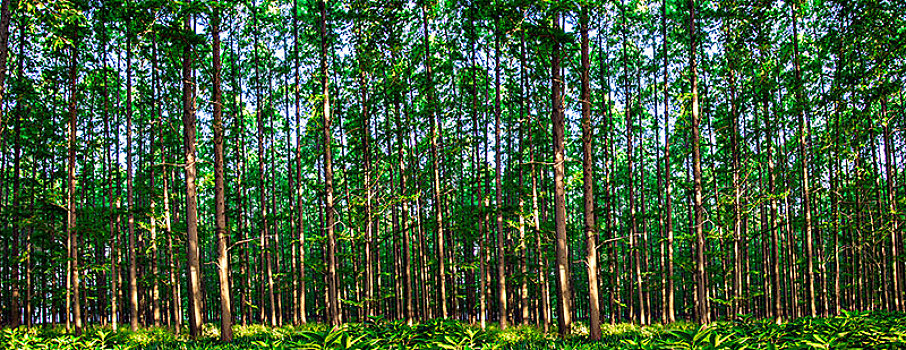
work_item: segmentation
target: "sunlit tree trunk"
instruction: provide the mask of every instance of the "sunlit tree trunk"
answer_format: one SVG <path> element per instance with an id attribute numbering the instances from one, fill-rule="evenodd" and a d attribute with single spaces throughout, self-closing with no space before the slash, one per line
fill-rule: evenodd
<path id="1" fill-rule="evenodd" d="M 696 51 L 696 12 L 694 0 L 688 0 L 689 12 L 689 31 L 691 35 L 689 57 L 690 74 L 691 78 L 692 110 L 691 134 L 693 178 L 694 184 L 693 195 L 694 217 L 694 231 L 696 242 L 695 254 L 696 268 L 696 293 L 697 297 L 696 314 L 697 322 L 705 324 L 710 323 L 709 299 L 706 278 L 705 239 L 703 229 L 703 209 L 701 157 L 700 150 L 700 132 L 699 127 L 700 123 L 698 89 Z"/>
<path id="2" fill-rule="evenodd" d="M 220 339 L 224 342 L 231 342 L 233 337 L 232 328 L 232 316 L 230 286 L 230 273 L 228 244 L 229 236 L 227 231 L 225 193 L 224 164 L 224 151 L 223 147 L 224 139 L 222 94 L 221 87 L 221 75 L 220 8 L 215 3 L 211 9 L 210 27 L 212 39 L 212 76 L 213 102 L 214 166 L 215 186 L 214 190 L 215 218 L 215 227 L 217 243 L 217 267 L 219 283 L 220 306 Z"/>
<path id="3" fill-rule="evenodd" d="M 563 102 L 560 91 L 562 82 L 560 72 L 560 43 L 555 39 L 553 44 L 551 64 L 551 83 L 552 99 L 553 149 L 554 169 L 555 175 L 554 180 L 555 190 L 554 197 L 555 213 L 556 249 L 558 317 L 558 331 L 562 338 L 571 333 L 572 315 L 570 298 L 571 294 L 569 263 L 568 258 L 569 254 L 568 239 L 566 228 L 566 206 L 564 182 L 565 170 L 564 123 Z M 555 11 L 553 21 L 555 33 L 560 30 L 560 13 Z"/>
<path id="4" fill-rule="evenodd" d="M 182 66 L 183 110 L 184 146 L 185 154 L 186 208 L 186 242 L 187 270 L 189 294 L 189 321 L 190 335 L 194 340 L 201 336 L 202 317 L 201 282 L 202 273 L 200 263 L 198 243 L 198 222 L 196 184 L 197 172 L 196 161 L 196 141 L 195 86 L 192 72 L 193 54 L 191 44 L 185 43 L 183 49 Z M 192 15 L 187 15 L 183 21 L 184 30 L 191 31 Z"/>
<path id="5" fill-rule="evenodd" d="M 334 327 L 338 327 L 340 321 L 337 288 L 337 275 L 336 246 L 333 177 L 331 145 L 332 141 L 331 132 L 331 110 L 329 92 L 328 60 L 327 15 L 325 0 L 321 0 L 317 3 L 320 14 L 320 21 L 321 51 L 320 64 L 323 123 L 322 127 L 324 152 L 325 196 L 325 207 L 327 246 L 326 259 L 327 271 L 328 323 Z"/>

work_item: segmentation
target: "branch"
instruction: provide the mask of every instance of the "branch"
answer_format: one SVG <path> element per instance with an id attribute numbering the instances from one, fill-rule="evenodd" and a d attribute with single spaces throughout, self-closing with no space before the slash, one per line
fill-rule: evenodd
<path id="1" fill-rule="evenodd" d="M 256 238 L 251 238 L 238 241 L 234 243 L 227 248 L 227 251 L 229 251 L 233 249 L 235 247 L 239 245 L 254 241 L 255 240 L 259 239 L 261 237 L 254 237 Z"/>

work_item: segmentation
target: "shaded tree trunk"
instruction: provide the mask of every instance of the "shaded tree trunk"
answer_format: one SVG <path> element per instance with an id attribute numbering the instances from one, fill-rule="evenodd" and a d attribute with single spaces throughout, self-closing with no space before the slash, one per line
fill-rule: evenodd
<path id="1" fill-rule="evenodd" d="M 586 247 L 586 261 L 589 292 L 589 338 L 593 340 L 600 340 L 601 336 L 600 319 L 600 308 L 598 288 L 597 243 L 597 229 L 595 221 L 595 210 L 592 143 L 591 100 L 589 82 L 589 65 L 590 67 L 588 28 L 589 15 L 587 6 L 583 6 L 580 11 L 581 55 L 581 93 L 580 100 L 582 107 L 582 126 L 583 174 L 583 198 Z"/>
<path id="2" fill-rule="evenodd" d="M 506 280 L 505 259 L 506 255 L 503 225 L 503 211 L 501 174 L 502 170 L 501 157 L 501 122 L 500 118 L 501 112 L 500 59 L 499 16 L 495 17 L 495 39 L 494 43 L 495 53 L 495 108 L 494 112 L 495 116 L 495 165 L 496 169 L 495 174 L 496 214 L 497 253 L 498 303 L 498 313 L 500 328 L 502 329 L 506 328 L 508 324 L 507 315 L 507 301 Z"/>
<path id="3" fill-rule="evenodd" d="M 67 221 L 67 232 L 69 251 L 69 265 L 68 278 L 73 310 L 68 309 L 71 305 L 67 305 L 67 328 L 69 328 L 70 319 L 74 319 L 76 336 L 82 333 L 82 313 L 80 299 L 80 280 L 78 260 L 79 253 L 78 234 L 76 227 L 75 188 L 76 182 L 75 178 L 76 154 L 77 94 L 76 90 L 77 86 L 78 48 L 77 50 L 77 39 L 70 48 L 70 63 L 69 72 L 70 78 L 69 115 L 68 164 Z"/>
<path id="4" fill-rule="evenodd" d="M 799 8 L 794 1 L 791 5 L 791 13 L 793 25 L 794 66 L 796 85 L 794 89 L 796 100 L 795 108 L 798 119 L 799 129 L 799 147 L 802 184 L 803 214 L 804 218 L 803 227 L 805 238 L 804 246 L 806 251 L 806 270 L 809 316 L 817 316 L 816 304 L 813 237 L 813 228 L 811 206 L 810 176 L 808 168 L 807 130 L 804 119 L 804 112 L 805 108 L 802 93 L 802 83 L 799 59 L 798 29 L 796 12 Z M 893 288 L 898 289 L 897 281 L 894 281 Z"/>

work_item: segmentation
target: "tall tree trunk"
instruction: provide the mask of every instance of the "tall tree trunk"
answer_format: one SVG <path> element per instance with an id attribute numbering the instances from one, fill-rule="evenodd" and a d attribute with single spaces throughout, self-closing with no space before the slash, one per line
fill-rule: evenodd
<path id="1" fill-rule="evenodd" d="M 762 113 L 765 121 L 766 137 L 768 144 L 767 151 L 768 193 L 770 197 L 770 218 L 769 225 L 771 232 L 771 262 L 772 264 L 770 273 L 771 277 L 772 305 L 774 319 L 775 323 L 780 323 L 784 316 L 781 297 L 780 257 L 779 252 L 780 246 L 778 212 L 778 200 L 776 194 L 776 178 L 774 152 L 775 143 L 772 128 L 774 122 L 769 113 L 768 100 L 771 92 L 765 91 L 762 100 Z"/>
<path id="2" fill-rule="evenodd" d="M 566 337 L 571 331 L 572 320 L 570 275 L 568 258 L 569 254 L 568 240 L 566 226 L 566 206 L 564 182 L 565 171 L 564 122 L 563 101 L 561 95 L 561 88 L 562 80 L 560 72 L 560 43 L 555 39 L 552 50 L 551 69 L 552 113 L 554 173 L 554 189 L 556 240 L 557 282 L 558 304 L 558 330 L 561 337 Z M 560 30 L 560 13 L 555 11 L 553 21 L 555 33 Z"/>
<path id="3" fill-rule="evenodd" d="M 676 318 L 675 313 L 675 288 L 674 283 L 675 279 L 674 264 L 674 237 L 672 207 L 672 184 L 671 180 L 672 172 L 671 162 L 669 116 L 669 64 L 668 60 L 669 56 L 667 29 L 666 18 L 667 20 L 667 2 L 664 0 L 662 8 L 661 28 L 663 43 L 663 54 L 664 84 L 663 92 L 664 94 L 664 173 L 665 195 L 665 204 L 666 256 L 667 263 L 666 274 L 667 282 L 665 287 L 666 299 L 665 307 L 666 319 L 668 323 L 675 322 Z"/>
<path id="4" fill-rule="evenodd" d="M 317 3 L 320 14 L 321 55 L 320 60 L 323 118 L 322 133 L 323 131 L 325 188 L 325 207 L 327 242 L 326 258 L 327 274 L 328 321 L 332 327 L 338 327 L 340 323 L 338 307 L 336 246 L 334 201 L 333 188 L 333 177 L 331 143 L 331 116 L 329 92 L 328 60 L 327 15 L 325 0 L 321 0 Z"/>
<path id="5" fill-rule="evenodd" d="M 436 248 L 438 265 L 438 291 L 437 300 L 440 305 L 441 317 L 446 319 L 449 315 L 447 302 L 445 254 L 443 207 L 442 190 L 440 180 L 440 174 L 438 148 L 438 142 L 440 131 L 440 124 L 435 105 L 435 88 L 433 84 L 431 55 L 428 26 L 428 6 L 426 2 L 422 9 L 423 13 L 423 41 L 425 52 L 425 62 L 427 86 L 427 107 L 431 116 L 431 155 L 432 159 L 434 208 L 437 228 L 436 234 L 437 244 Z"/>
<path id="6" fill-rule="evenodd" d="M 118 269 L 117 261 L 118 251 L 117 230 L 114 210 L 114 206 L 118 204 L 118 199 L 114 199 L 113 184 L 113 179 L 114 165 L 110 132 L 110 107 L 108 83 L 109 75 L 107 63 L 107 38 L 105 33 L 102 43 L 103 81 L 102 89 L 104 134 L 105 146 L 105 171 L 108 205 L 107 219 L 111 242 L 110 249 L 111 280 L 110 287 L 110 305 L 111 309 L 109 322 L 115 332 L 118 328 L 118 298 L 119 286 L 116 280 L 115 274 Z"/>
<path id="7" fill-rule="evenodd" d="M 498 312 L 500 328 L 502 329 L 506 328 L 508 323 L 507 316 L 507 302 L 506 281 L 505 258 L 506 254 L 505 249 L 505 243 L 503 225 L 503 209 L 501 175 L 502 170 L 501 161 L 501 122 L 500 118 L 501 112 L 500 59 L 499 16 L 495 16 L 495 39 L 494 43 L 495 51 L 495 152 L 495 183 L 496 205 L 497 257 L 498 297 Z"/>
<path id="8" fill-rule="evenodd" d="M 3 0 L 0 3 L 0 105 L 2 105 L 6 91 L 5 85 L 7 73 L 8 49 L 8 44 L 10 33 L 9 27 L 11 20 L 11 13 L 9 8 L 11 0 Z M 0 107 L 0 140 L 3 140 L 3 134 L 6 129 L 6 119 L 4 115 L 4 109 Z"/>
<path id="9" fill-rule="evenodd" d="M 804 218 L 803 229 L 805 236 L 806 262 L 806 273 L 808 293 L 808 300 L 809 316 L 817 316 L 816 303 L 814 262 L 813 251 L 813 228 L 811 208 L 810 176 L 808 169 L 808 152 L 807 145 L 808 139 L 807 130 L 804 119 L 805 108 L 802 93 L 803 86 L 799 58 L 798 32 L 797 17 L 798 6 L 795 1 L 791 5 L 791 13 L 793 25 L 794 66 L 796 85 L 794 89 L 796 98 L 795 110 L 798 118 L 799 130 L 799 139 L 800 167 L 802 179 L 803 214 Z M 894 280 L 894 288 L 898 290 L 898 286 Z"/>
<path id="10" fill-rule="evenodd" d="M 21 134 L 23 118 L 22 103 L 22 94 L 16 97 L 14 117 L 13 173 L 12 214 L 11 218 L 12 224 L 12 229 L 10 249 L 10 256 L 15 262 L 9 265 L 10 271 L 10 307 L 9 324 L 11 328 L 18 328 L 22 317 L 21 306 L 22 297 L 20 293 L 21 283 L 19 275 L 20 255 L 19 249 L 21 212 L 20 193 L 21 163 L 22 151 Z M 17 60 L 17 80 L 23 80 L 23 62 L 25 57 L 22 53 L 25 44 L 23 30 L 20 26 L 20 43 L 19 56 Z M 0 80 L 0 105 L 2 102 L 2 80 Z M 3 6 L 8 15 L 8 6 L 4 0 Z M 25 313 L 26 321 L 31 319 L 30 313 Z M 2 26 L 3 18 L 0 18 L 0 26 Z M 0 42 L 1 45 L 5 48 L 5 42 Z M 28 264 L 23 267 L 28 271 Z M 10 20 L 6 19 L 7 27 Z M 0 41 L 6 40 L 0 36 Z M 0 33 L 1 36 L 10 34 Z M 25 259 L 29 259 L 27 253 Z M 5 30 L 1 27 L 0 32 Z M 5 69 L 5 61 L 4 67 L 0 69 Z"/>
<path id="11" fill-rule="evenodd" d="M 161 318 L 160 293 L 158 280 L 159 272 L 158 249 L 157 229 L 156 194 L 151 196 L 150 210 L 151 230 L 151 246 L 152 284 L 152 288 L 150 297 L 152 306 L 152 321 L 155 328 L 161 326 Z M 151 68 L 152 80 L 152 112 L 157 122 L 157 130 L 163 130 L 162 114 L 157 100 L 159 91 L 157 69 L 157 57 L 158 51 L 156 33 L 153 33 L 152 46 Z M 154 147 L 155 133 L 151 129 L 150 134 L 151 141 L 150 144 L 151 161 L 155 161 L 154 152 Z M 150 171 L 150 189 L 156 189 L 155 182 L 154 168 L 152 167 Z M 164 154 L 164 139 L 160 136 L 160 148 L 161 154 Z M 164 178 L 167 173 L 163 172 Z"/>
<path id="12" fill-rule="evenodd" d="M 729 68 L 728 72 L 730 88 L 731 120 L 731 142 L 733 201 L 733 255 L 734 259 L 733 278 L 732 312 L 734 316 L 743 313 L 742 306 L 742 277 L 743 258 L 741 250 L 742 238 L 742 220 L 740 170 L 739 122 L 738 103 L 736 80 L 735 61 L 731 60 L 728 62 Z M 725 24 L 727 37 L 727 46 L 732 45 L 729 25 Z M 725 48 L 725 56 L 730 57 L 731 53 L 730 48 Z"/>
<path id="13" fill-rule="evenodd" d="M 365 261 L 365 294 L 364 307 L 366 316 L 373 316 L 377 315 L 376 305 L 374 261 L 375 254 L 374 249 L 375 221 L 373 217 L 373 197 L 371 161 L 371 137 L 370 133 L 371 119 L 368 96 L 367 73 L 366 69 L 370 68 L 365 61 L 360 59 L 360 71 L 359 82 L 361 110 L 361 125 L 363 165 L 363 178 L 365 193 L 365 235 L 364 239 L 365 243 L 364 251 Z M 358 51 L 359 55 L 364 54 Z"/>
<path id="14" fill-rule="evenodd" d="M 127 29 L 126 76 L 126 135 L 127 143 L 126 150 L 127 172 L 126 172 L 128 241 L 129 263 L 128 271 L 129 277 L 130 325 L 132 331 L 137 331 L 139 327 L 139 304 L 136 259 L 137 259 L 134 211 L 133 171 L 132 120 L 132 108 L 133 104 L 132 85 L 132 41 Z"/>
<path id="15" fill-rule="evenodd" d="M 78 236 L 76 228 L 75 187 L 76 148 L 77 96 L 77 68 L 78 58 L 77 39 L 70 48 L 70 71 L 69 122 L 68 159 L 67 226 L 67 233 L 69 249 L 69 274 L 67 279 L 70 283 L 72 304 L 71 317 L 74 321 L 76 335 L 80 335 L 82 331 L 82 321 L 80 297 L 80 288 L 78 258 Z M 70 317 L 69 305 L 67 305 L 67 326 L 69 325 Z"/>
<path id="16" fill-rule="evenodd" d="M 230 275 L 228 243 L 229 237 L 227 232 L 224 171 L 224 151 L 223 146 L 224 140 L 222 95 L 221 86 L 221 75 L 220 8 L 215 3 L 211 9 L 210 27 L 212 38 L 212 78 L 213 100 L 214 166 L 215 184 L 214 189 L 215 201 L 215 226 L 217 241 L 217 249 L 218 253 L 217 264 L 219 283 L 219 292 L 221 305 L 220 310 L 220 339 L 224 342 L 231 342 L 233 337 L 232 328 L 232 315 L 229 279 Z"/>
<path id="17" fill-rule="evenodd" d="M 590 321 L 589 337 L 593 340 L 600 340 L 601 336 L 600 317 L 600 308 L 598 287 L 597 244 L 597 229 L 595 221 L 595 210 L 592 143 L 591 100 L 589 82 L 589 69 L 590 65 L 589 52 L 588 21 L 589 21 L 588 6 L 583 6 L 580 11 L 581 53 L 581 93 L 580 100 L 582 107 L 582 127 L 583 171 L 583 194 L 584 218 L 586 245 L 586 261 L 588 280 Z"/>
<path id="18" fill-rule="evenodd" d="M 895 146 L 892 142 L 891 130 L 889 125 L 892 118 L 888 117 L 888 104 L 886 96 L 882 96 L 880 101 L 881 105 L 881 113 L 883 133 L 885 165 L 887 198 L 888 206 L 889 223 L 891 235 L 891 256 L 893 257 L 891 270 L 892 274 L 891 280 L 893 285 L 893 297 L 894 309 L 898 311 L 903 310 L 899 280 L 901 265 L 899 258 L 899 245 L 900 245 L 898 220 L 897 212 L 893 158 L 893 149 Z"/>
<path id="19" fill-rule="evenodd" d="M 301 111 L 299 57 L 300 48 L 299 44 L 298 5 L 297 0 L 293 1 L 293 19 L 294 27 L 293 31 L 294 49 L 294 92 L 296 135 L 296 145 L 295 154 L 296 171 L 295 175 L 296 181 L 295 195 L 297 215 L 297 233 L 299 256 L 298 283 L 298 298 L 295 302 L 295 306 L 299 311 L 299 322 L 303 323 L 307 323 L 306 293 L 305 234 L 304 209 L 303 205 L 302 186 L 302 158 L 301 147 L 302 143 L 301 124 Z"/>
<path id="20" fill-rule="evenodd" d="M 689 12 L 689 32 L 691 36 L 689 56 L 692 96 L 692 126 L 691 130 L 693 179 L 694 185 L 693 203 L 694 207 L 694 231 L 696 239 L 695 257 L 696 265 L 696 291 L 697 299 L 696 311 L 697 322 L 704 324 L 710 323 L 710 314 L 706 275 L 705 239 L 703 231 L 702 178 L 700 144 L 700 132 L 699 127 L 700 123 L 696 53 L 697 30 L 695 17 L 696 13 L 694 0 L 688 0 Z"/>
<path id="21" fill-rule="evenodd" d="M 189 300 L 189 320 L 190 334 L 193 339 L 198 339 L 201 335 L 202 318 L 201 281 L 202 273 L 200 263 L 198 243 L 198 224 L 196 182 L 197 173 L 196 160 L 196 126 L 195 103 L 195 86 L 192 72 L 193 54 L 191 45 L 186 43 L 183 48 L 182 66 L 183 94 L 183 114 L 182 118 L 184 131 L 185 169 L 186 195 L 185 199 L 186 207 L 186 247 Z M 183 21 L 184 31 L 189 32 L 193 31 L 191 24 L 192 20 L 191 15 L 187 15 Z"/>

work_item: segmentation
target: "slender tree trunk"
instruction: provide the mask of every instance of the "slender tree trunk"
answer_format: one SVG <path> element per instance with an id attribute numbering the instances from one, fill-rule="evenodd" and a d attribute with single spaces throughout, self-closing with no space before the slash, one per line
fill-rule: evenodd
<path id="1" fill-rule="evenodd" d="M 558 312 L 558 330 L 561 337 L 566 337 L 571 331 L 572 320 L 570 275 L 568 258 L 569 254 L 568 239 L 566 227 L 566 204 L 564 182 L 565 171 L 564 140 L 564 123 L 563 102 L 560 91 L 562 82 L 560 71 L 560 42 L 555 40 L 553 46 L 552 54 L 551 79 L 552 102 L 553 106 L 552 115 L 554 152 L 553 156 L 554 160 L 555 210 L 557 274 Z M 554 32 L 560 30 L 560 12 L 554 12 Z"/>
<path id="2" fill-rule="evenodd" d="M 150 210 L 151 232 L 151 260 L 152 288 L 150 297 L 152 308 L 152 322 L 155 327 L 161 326 L 161 317 L 160 294 L 158 279 L 159 273 L 157 227 L 158 225 L 156 207 L 156 194 L 151 196 Z M 153 33 L 152 46 L 151 70 L 152 80 L 152 112 L 157 121 L 157 130 L 163 130 L 162 114 L 157 99 L 160 90 L 158 86 L 157 63 L 157 40 L 156 33 Z M 149 133 L 151 138 L 150 147 L 151 160 L 152 162 L 156 159 L 154 155 L 154 146 L 155 134 L 152 129 Z M 153 166 L 150 171 L 150 187 L 156 190 L 155 181 L 155 172 Z M 164 152 L 164 139 L 160 136 L 160 149 L 162 155 Z M 165 178 L 166 173 L 162 172 Z"/>
<path id="3" fill-rule="evenodd" d="M 803 214 L 804 218 L 803 229 L 805 236 L 806 262 L 806 273 L 808 293 L 808 300 L 809 316 L 817 316 L 816 304 L 813 237 L 813 228 L 811 206 L 810 175 L 808 169 L 808 153 L 807 144 L 808 140 L 807 129 L 804 120 L 805 108 L 802 93 L 803 88 L 799 58 L 798 32 L 797 17 L 798 6 L 794 1 L 791 7 L 791 12 L 793 27 L 794 67 L 796 83 L 795 89 L 796 102 L 795 109 L 797 114 L 799 127 L 799 151 L 801 159 L 800 165 L 802 178 Z M 894 288 L 898 290 L 898 286 L 894 280 Z"/>
<path id="4" fill-rule="evenodd" d="M 899 261 L 899 230 L 895 190 L 895 182 L 893 160 L 893 149 L 895 146 L 892 142 L 890 123 L 891 119 L 888 115 L 888 104 L 886 96 L 882 96 L 880 101 L 881 105 L 881 113 L 883 133 L 887 197 L 891 237 L 892 275 L 891 279 L 893 286 L 893 297 L 894 309 L 898 311 L 902 311 L 903 307 L 901 303 L 901 294 L 899 280 L 901 264 Z"/>
<path id="5" fill-rule="evenodd" d="M 331 143 L 331 116 L 329 92 L 328 60 L 327 15 L 325 0 L 319 0 L 318 5 L 320 16 L 321 55 L 320 60 L 323 118 L 322 133 L 323 131 L 325 185 L 325 207 L 327 242 L 327 273 L 328 321 L 332 327 L 338 327 L 340 321 L 338 308 L 336 247 L 333 177 Z"/>
<path id="6" fill-rule="evenodd" d="M 769 114 L 768 101 L 770 93 L 766 91 L 763 96 L 762 107 L 766 128 L 766 136 L 768 144 L 767 151 L 767 168 L 769 181 L 768 186 L 768 194 L 770 197 L 770 218 L 769 225 L 771 232 L 771 285 L 774 321 L 779 324 L 784 317 L 781 296 L 780 258 L 779 253 L 780 240 L 778 231 L 779 227 L 778 214 L 778 201 L 776 193 L 776 178 L 774 152 L 774 137 L 772 131 L 773 120 Z"/>
<path id="7" fill-rule="evenodd" d="M 9 8 L 11 0 L 3 0 L 0 4 L 0 105 L 2 105 L 5 95 L 6 90 L 5 85 L 7 73 L 8 49 L 8 44 L 10 33 L 9 27 L 11 20 L 11 13 Z M 3 134 L 6 129 L 6 118 L 4 115 L 4 109 L 0 107 L 0 140 L 3 140 Z"/>
<path id="8" fill-rule="evenodd" d="M 106 50 L 107 44 L 107 39 L 106 34 L 102 43 L 103 81 L 102 89 L 103 109 L 104 137 L 106 149 L 105 150 L 105 172 L 108 204 L 108 210 L 107 214 L 109 234 L 111 240 L 110 249 L 111 280 L 110 287 L 110 305 L 111 309 L 109 322 L 115 332 L 118 328 L 118 298 L 117 296 L 119 288 L 115 274 L 118 269 L 117 260 L 118 252 L 117 231 L 114 208 L 118 203 L 118 199 L 114 199 L 113 186 L 113 179 L 114 165 L 110 132 L 110 102 L 109 100 L 107 54 Z"/>
<path id="9" fill-rule="evenodd" d="M 22 297 L 20 293 L 21 285 L 19 273 L 21 259 L 19 250 L 21 213 L 20 192 L 21 165 L 22 149 L 21 136 L 23 113 L 21 103 L 23 96 L 16 97 L 14 117 L 13 168 L 12 214 L 11 218 L 12 224 L 12 229 L 10 249 L 10 256 L 15 262 L 8 265 L 10 270 L 10 303 L 9 326 L 14 329 L 19 326 L 22 318 L 21 302 Z M 20 41 L 19 57 L 17 59 L 17 79 L 21 81 L 23 73 L 23 64 L 24 56 L 22 52 L 25 43 L 23 35 Z M 8 28 L 2 29 L 4 19 L 0 17 L 0 36 L 9 36 Z M 5 11 L 8 18 L 8 4 L 4 0 L 0 12 Z M 2 81 L 0 79 L 0 103 L 2 103 L 3 92 Z M 5 49 L 6 43 L 4 38 L 0 37 L 0 43 Z M 26 319 L 31 319 L 31 314 L 25 313 Z M 25 32 L 20 27 L 20 35 Z M 9 19 L 5 18 L 7 27 Z M 5 69 L 5 63 L 0 69 Z M 27 263 L 24 268 L 28 270 Z M 6 55 L 0 54 L 5 59 Z M 4 29 L 7 33 L 3 34 Z"/>
<path id="10" fill-rule="evenodd" d="M 441 127 L 434 103 L 435 88 L 433 83 L 431 57 L 428 26 L 428 7 L 427 2 L 423 7 L 423 41 L 425 52 L 425 62 L 427 85 L 427 107 L 431 116 L 431 152 L 432 162 L 435 218 L 437 227 L 436 236 L 437 241 L 438 281 L 439 292 L 437 296 L 442 318 L 447 318 L 449 314 L 447 302 L 445 254 L 443 207 L 442 190 L 440 180 L 440 174 L 438 148 L 438 141 Z"/>
<path id="11" fill-rule="evenodd" d="M 70 48 L 70 64 L 69 71 L 70 75 L 69 118 L 68 162 L 67 227 L 67 233 L 69 248 L 69 274 L 67 279 L 71 290 L 72 311 L 67 304 L 67 329 L 70 319 L 74 319 L 76 336 L 82 333 L 82 321 L 80 297 L 80 288 L 78 258 L 79 254 L 78 235 L 76 228 L 75 187 L 76 148 L 77 98 L 77 53 L 77 39 Z"/>
<path id="12" fill-rule="evenodd" d="M 731 121 L 731 132 L 732 183 L 734 192 L 733 197 L 733 255 L 734 259 L 733 278 L 732 312 L 733 316 L 738 315 L 743 313 L 742 306 L 742 280 L 743 276 L 742 271 L 742 262 L 744 258 L 741 251 L 742 237 L 742 219 L 740 171 L 739 127 L 738 100 L 736 81 L 735 61 L 731 60 L 728 62 L 729 66 L 730 99 L 731 109 L 730 117 Z M 727 25 L 726 30 L 728 41 L 727 45 L 733 45 L 730 42 L 730 33 L 731 29 Z M 730 57 L 730 49 L 725 48 L 725 56 Z"/>
<path id="13" fill-rule="evenodd" d="M 297 215 L 297 233 L 299 254 L 298 287 L 298 300 L 294 303 L 299 313 L 299 321 L 302 323 L 307 323 L 306 293 L 305 234 L 304 209 L 303 205 L 302 184 L 302 157 L 301 108 L 299 60 L 300 45 L 299 44 L 298 5 L 297 0 L 293 1 L 293 19 L 294 27 L 293 31 L 294 47 L 294 91 L 296 138 L 295 160 L 296 166 L 295 172 L 296 182 L 295 195 Z"/>
<path id="14" fill-rule="evenodd" d="M 130 326 L 133 331 L 137 331 L 139 327 L 139 304 L 136 259 L 137 259 L 134 209 L 133 172 L 132 118 L 133 95 L 132 94 L 132 41 L 127 30 L 126 75 L 126 131 L 127 147 L 126 152 L 127 170 L 126 174 L 127 200 L 127 210 L 129 266 L 129 290 L 130 312 Z"/>
<path id="15" fill-rule="evenodd" d="M 363 156 L 364 170 L 363 178 L 365 190 L 365 235 L 364 239 L 365 243 L 364 251 L 365 259 L 365 297 L 364 304 L 366 316 L 375 316 L 377 312 L 376 308 L 375 297 L 374 247 L 375 223 L 372 206 L 373 201 L 373 197 L 371 161 L 371 137 L 370 133 L 371 119 L 368 96 L 367 75 L 365 68 L 366 62 L 360 61 L 361 68 L 359 80 L 361 111 L 361 131 L 363 146 L 362 152 Z"/>
<path id="16" fill-rule="evenodd" d="M 220 8 L 215 3 L 211 9 L 210 27 L 212 38 L 212 66 L 213 112 L 214 153 L 215 197 L 215 226 L 217 241 L 217 249 L 218 253 L 217 264 L 219 283 L 219 292 L 221 305 L 220 310 L 220 339 L 224 342 L 231 342 L 233 337 L 232 328 L 232 319 L 231 298 L 229 284 L 230 273 L 228 243 L 229 237 L 227 230 L 225 195 L 224 164 L 224 151 L 223 146 L 224 140 L 222 95 L 221 86 L 221 75 Z"/>
<path id="17" fill-rule="evenodd" d="M 497 248 L 498 304 L 498 313 L 500 328 L 503 329 L 508 326 L 505 258 L 506 255 L 503 225 L 503 209 L 501 175 L 502 170 L 501 159 L 501 122 L 500 117 L 501 113 L 500 58 L 500 42 L 498 25 L 499 19 L 499 15 L 495 19 L 495 39 L 494 43 L 495 53 L 495 111 L 495 163 L 496 169 L 495 174 L 496 214 Z"/>
<path id="18" fill-rule="evenodd" d="M 600 340 L 601 336 L 600 317 L 600 308 L 598 287 L 597 244 L 597 229 L 595 221 L 595 209 L 593 167 L 591 107 L 591 97 L 589 83 L 589 69 L 590 65 L 588 27 L 589 15 L 587 6 L 582 6 L 579 19 L 581 38 L 581 93 L 580 100 L 582 107 L 582 127 L 583 171 L 583 194 L 584 218 L 586 245 L 586 262 L 588 279 L 590 322 L 589 337 L 593 340 Z"/>
<path id="19" fill-rule="evenodd" d="M 700 123 L 698 89 L 696 51 L 696 12 L 694 0 L 688 0 L 689 12 L 689 31 L 691 36 L 689 56 L 692 96 L 692 125 L 691 132 L 693 177 L 694 185 L 693 203 L 694 207 L 694 230 L 696 238 L 695 258 L 696 262 L 696 291 L 697 295 L 696 316 L 699 323 L 705 324 L 710 323 L 710 314 L 706 275 L 705 239 L 703 229 L 702 179 L 700 145 L 700 132 L 699 127 Z"/>
<path id="20" fill-rule="evenodd" d="M 667 19 L 667 4 L 665 0 L 662 7 L 661 29 L 663 40 L 663 54 L 664 84 L 663 90 L 664 96 L 664 171 L 665 197 L 665 218 L 667 267 L 666 269 L 667 281 L 665 290 L 666 296 L 665 310 L 667 323 L 671 323 L 676 321 L 675 310 L 675 288 L 674 283 L 675 279 L 674 264 L 674 237 L 672 207 L 672 184 L 671 180 L 672 174 L 671 150 L 669 120 L 669 64 L 668 60 L 669 56 L 666 17 Z"/>
<path id="21" fill-rule="evenodd" d="M 195 103 L 195 86 L 192 72 L 193 54 L 191 44 L 185 44 L 183 48 L 182 67 L 183 93 L 183 117 L 185 158 L 186 204 L 186 244 L 187 268 L 189 295 L 189 320 L 190 334 L 193 339 L 198 339 L 201 335 L 202 318 L 201 281 L 202 274 L 200 262 L 198 243 L 198 224 L 196 182 L 197 173 L 196 164 L 196 126 Z M 191 31 L 192 15 L 188 15 L 183 19 L 184 30 Z"/>
<path id="22" fill-rule="evenodd" d="M 523 159 L 525 144 L 525 126 L 530 125 L 531 103 L 531 95 L 526 92 L 528 88 L 526 69 L 526 47 L 525 30 L 523 29 L 521 33 L 520 68 L 521 87 L 520 114 L 524 124 L 520 126 L 519 151 L 518 155 L 519 171 L 518 187 L 520 187 L 519 194 L 519 199 L 520 263 L 521 283 L 520 288 L 521 310 L 522 325 L 528 325 L 530 316 L 529 308 L 528 263 L 528 249 L 525 231 L 525 196 L 521 188 L 524 184 L 524 166 Z"/>

